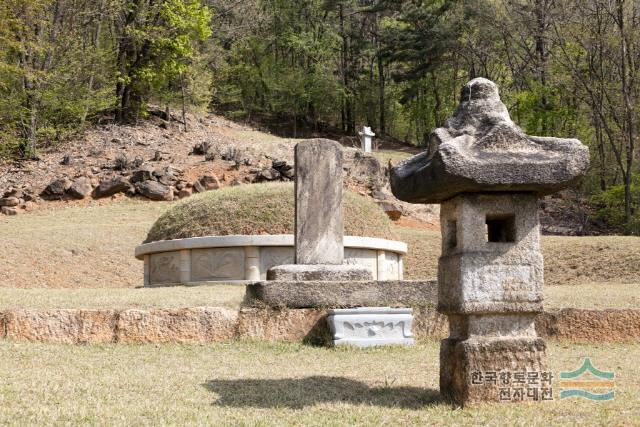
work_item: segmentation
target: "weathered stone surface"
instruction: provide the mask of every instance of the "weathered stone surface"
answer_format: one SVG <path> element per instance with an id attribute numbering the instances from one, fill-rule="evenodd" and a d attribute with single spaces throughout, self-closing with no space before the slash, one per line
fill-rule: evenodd
<path id="1" fill-rule="evenodd" d="M 295 264 L 342 264 L 344 255 L 343 243 L 342 180 L 342 148 L 337 142 L 325 139 L 312 139 L 299 142 L 295 148 L 296 178 L 295 190 L 296 194 L 295 243 L 296 250 L 295 259 Z"/>
<path id="2" fill-rule="evenodd" d="M 53 198 L 62 198 L 67 190 L 71 187 L 72 181 L 66 177 L 56 179 L 47 186 L 42 193 L 43 196 Z"/>
<path id="3" fill-rule="evenodd" d="M 398 204 L 388 201 L 375 201 L 378 205 L 387 215 L 391 220 L 396 221 L 400 219 L 402 215 L 402 208 Z"/>
<path id="4" fill-rule="evenodd" d="M 108 180 L 104 180 L 100 182 L 98 186 L 94 189 L 93 193 L 93 197 L 98 198 L 108 197 L 118 193 L 131 191 L 131 186 L 123 176 L 119 176 Z"/>
<path id="5" fill-rule="evenodd" d="M 472 339 L 462 340 L 455 338 L 449 338 L 441 341 L 440 354 L 440 391 L 444 396 L 464 405 L 479 402 L 504 402 L 537 401 L 543 400 L 544 393 L 551 389 L 551 382 L 541 382 L 542 373 L 549 373 L 546 361 L 546 346 L 543 339 L 535 338 L 514 338 Z M 528 383 L 527 372 L 535 372 L 538 379 L 537 385 Z M 524 383 L 514 383 L 516 373 L 523 373 Z M 509 400 L 504 393 L 501 399 L 501 389 L 509 389 Z M 501 374 L 508 375 L 509 385 L 504 384 Z M 545 400 L 550 400 L 551 396 L 547 394 Z"/>
<path id="6" fill-rule="evenodd" d="M 238 317 L 237 311 L 223 308 L 211 307 L 196 307 L 194 308 L 172 309 L 157 309 L 145 310 L 135 309 L 125 310 L 120 313 L 117 324 L 117 341 L 123 343 L 165 343 L 188 342 L 212 342 L 228 340 L 235 336 Z"/>
<path id="7" fill-rule="evenodd" d="M 74 344 L 89 343 L 104 343 L 113 342 L 115 338 L 114 332 L 117 314 L 114 310 L 51 309 L 50 310 L 11 310 L 5 313 L 6 333 L 7 338 L 19 341 L 62 343 Z"/>
<path id="8" fill-rule="evenodd" d="M 284 281 L 356 281 L 373 280 L 373 276 L 371 270 L 365 266 L 347 265 L 332 265 L 328 264 L 322 265 L 308 265 L 291 264 L 287 265 L 280 265 L 270 268 L 267 272 L 267 280 Z"/>
<path id="9" fill-rule="evenodd" d="M 149 180 L 154 180 L 155 178 L 153 175 L 153 168 L 150 167 L 150 165 L 143 165 L 143 168 L 140 169 L 133 172 L 130 179 L 130 182 L 136 184 L 134 183 L 143 182 Z"/>
<path id="10" fill-rule="evenodd" d="M 448 336 L 449 326 L 448 317 L 439 313 L 435 309 L 435 303 L 427 306 L 423 305 L 419 306 L 413 306 L 414 312 L 413 331 L 414 335 L 417 339 L 436 338 L 444 339 Z"/>
<path id="11" fill-rule="evenodd" d="M 220 182 L 218 178 L 214 175 L 210 174 L 209 175 L 205 175 L 200 178 L 199 182 L 205 190 L 212 190 L 219 189 L 220 187 Z"/>
<path id="12" fill-rule="evenodd" d="M 91 182 L 91 180 L 87 177 L 81 177 L 76 179 L 70 187 L 67 193 L 72 197 L 78 199 L 83 199 L 88 196 L 89 196 L 93 188 Z"/>
<path id="13" fill-rule="evenodd" d="M 371 307 L 380 306 L 403 307 L 415 305 L 434 305 L 437 298 L 437 283 L 433 281 L 354 281 L 329 282 L 323 281 L 265 281 L 247 285 L 245 301 L 248 305 L 295 308 L 328 308 Z"/>
<path id="14" fill-rule="evenodd" d="M 183 188 L 178 191 L 177 197 L 181 199 L 184 198 L 189 197 L 192 195 L 192 191 L 191 188 Z"/>
<path id="15" fill-rule="evenodd" d="M 572 185 L 585 174 L 589 165 L 589 155 L 588 148 L 575 139 L 565 139 L 529 136 L 513 123 L 506 108 L 500 99 L 497 86 L 487 79 L 477 78 L 466 84 L 462 91 L 460 104 L 451 118 L 446 121 L 444 127 L 436 129 L 431 135 L 428 150 L 402 162 L 391 170 L 391 185 L 394 195 L 401 200 L 416 203 L 439 203 L 464 192 L 489 192 L 502 191 L 533 192 L 539 196 L 552 193 Z"/>
<path id="16" fill-rule="evenodd" d="M 135 183 L 135 187 L 138 193 L 152 200 L 161 201 L 161 200 L 168 201 L 173 200 L 173 193 L 172 188 L 162 184 L 159 182 L 151 180 Z"/>
<path id="17" fill-rule="evenodd" d="M 192 185 L 193 190 L 198 193 L 201 193 L 206 191 L 206 190 L 202 184 L 198 181 L 194 181 Z"/>
<path id="18" fill-rule="evenodd" d="M 536 198 L 533 194 L 509 193 L 495 194 L 462 194 L 444 203 L 441 208 L 442 252 L 438 266 L 439 297 L 438 310 L 443 313 L 538 312 L 542 310 L 543 260 L 539 245 L 539 227 Z"/>
<path id="19" fill-rule="evenodd" d="M 13 216 L 18 214 L 18 209 L 15 207 L 1 206 L 0 209 L 0 213 L 1 213 L 8 216 Z"/>
<path id="20" fill-rule="evenodd" d="M 19 198 L 11 196 L 13 197 L 10 197 L 0 198 L 0 207 L 12 207 L 16 206 L 20 204 L 20 202 Z"/>
<path id="21" fill-rule="evenodd" d="M 260 308 L 244 308 L 240 310 L 238 321 L 237 336 L 241 339 L 249 339 L 269 341 L 282 341 L 295 342 L 304 341 L 322 344 L 330 342 L 330 335 L 326 321 L 327 311 L 318 309 L 275 309 L 264 307 Z"/>
<path id="22" fill-rule="evenodd" d="M 409 308 L 367 307 L 329 310 L 327 321 L 333 336 L 333 345 L 350 345 L 358 347 L 365 347 L 387 345 L 410 345 L 414 344 L 412 329 L 413 317 L 413 310 Z"/>

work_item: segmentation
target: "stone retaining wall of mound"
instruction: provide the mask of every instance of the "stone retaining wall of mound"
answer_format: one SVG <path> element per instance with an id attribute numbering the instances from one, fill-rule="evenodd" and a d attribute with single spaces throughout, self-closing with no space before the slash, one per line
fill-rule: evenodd
<path id="1" fill-rule="evenodd" d="M 0 313 L 0 338 L 18 341 L 74 344 L 103 343 L 205 343 L 239 339 L 246 339 L 270 341 L 301 341 L 313 344 L 325 344 L 330 338 L 325 321 L 326 311 L 314 309 L 296 309 L 278 310 L 263 308 L 245 308 L 240 311 L 215 307 L 194 307 L 178 309 L 145 309 L 110 310 L 60 309 L 34 310 L 10 310 Z M 611 342 L 640 340 L 640 310 L 601 310 L 564 309 L 544 312 L 537 317 L 536 327 L 540 336 L 551 339 L 593 342 Z M 442 338 L 448 336 L 448 325 L 445 317 L 428 308 L 415 308 L 413 332 L 416 338 Z"/>

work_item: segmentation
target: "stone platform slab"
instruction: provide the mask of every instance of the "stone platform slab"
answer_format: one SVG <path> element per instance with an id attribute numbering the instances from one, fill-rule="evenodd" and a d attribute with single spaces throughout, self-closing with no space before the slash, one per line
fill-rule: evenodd
<path id="1" fill-rule="evenodd" d="M 373 276 L 371 270 L 363 266 L 343 264 L 344 265 L 330 265 L 326 264 L 316 265 L 291 264 L 272 267 L 267 273 L 267 280 L 280 281 L 368 281 L 373 280 Z"/>
<path id="2" fill-rule="evenodd" d="M 392 307 L 402 307 L 434 305 L 437 300 L 437 281 L 406 281 L 402 280 L 382 281 L 375 281 L 266 281 L 249 284 L 246 288 L 245 303 L 250 306 L 265 306 L 283 308 L 338 308 L 387 306 Z"/>
<path id="3" fill-rule="evenodd" d="M 326 320 L 329 310 L 317 309 L 298 309 L 244 308 L 237 310 L 214 307 L 194 307 L 177 309 L 131 309 L 115 310 L 111 309 L 95 310 L 73 309 L 15 309 L 0 311 L 0 339 L 10 339 L 14 341 L 77 344 L 114 343 L 172 343 L 189 342 L 204 343 L 224 341 L 235 339 L 247 339 L 268 341 L 307 342 L 325 344 L 331 339 Z M 536 317 L 536 329 L 539 336 L 548 339 L 581 342 L 619 342 L 636 341 L 640 339 L 640 309 L 606 310 L 566 309 L 543 312 Z M 445 338 L 448 334 L 448 317 L 436 312 L 431 303 L 430 307 L 413 307 L 413 334 L 416 339 Z"/>

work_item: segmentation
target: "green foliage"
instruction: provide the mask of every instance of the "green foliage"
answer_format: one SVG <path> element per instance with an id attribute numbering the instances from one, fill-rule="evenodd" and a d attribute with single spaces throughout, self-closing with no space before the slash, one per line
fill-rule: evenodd
<path id="1" fill-rule="evenodd" d="M 598 192 L 591 197 L 591 203 L 596 208 L 595 219 L 603 221 L 613 227 L 623 230 L 626 234 L 640 235 L 640 174 L 635 174 L 632 179 L 631 189 L 632 209 L 632 216 L 631 221 L 627 222 L 625 216 L 624 204 L 625 196 L 625 189 L 624 185 L 613 185 L 605 191 Z"/>

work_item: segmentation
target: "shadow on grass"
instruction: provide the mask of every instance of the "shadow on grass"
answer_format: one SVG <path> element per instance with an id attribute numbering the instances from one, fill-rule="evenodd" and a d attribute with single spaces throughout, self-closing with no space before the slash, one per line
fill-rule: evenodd
<path id="1" fill-rule="evenodd" d="M 313 376 L 299 379 L 249 379 L 227 380 L 212 380 L 202 384 L 206 389 L 220 395 L 213 405 L 231 407 L 282 408 L 300 409 L 319 403 L 338 402 L 400 408 L 417 409 L 432 404 L 448 404 L 437 390 L 425 388 L 384 386 L 376 387 L 371 387 L 364 383 L 352 379 L 341 377 Z"/>

